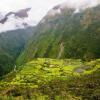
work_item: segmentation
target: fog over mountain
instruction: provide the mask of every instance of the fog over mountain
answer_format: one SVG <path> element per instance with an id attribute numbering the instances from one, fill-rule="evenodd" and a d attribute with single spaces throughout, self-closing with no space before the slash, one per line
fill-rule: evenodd
<path id="1" fill-rule="evenodd" d="M 18 0 L 16 1 L 12 0 L 6 1 L 8 0 L 0 0 L 1 1 L 0 6 L 0 28 L 1 28 L 0 32 L 6 31 L 8 30 L 12 30 L 21 28 L 25 28 L 27 26 L 32 26 L 37 25 L 40 20 L 45 16 L 48 11 L 56 5 L 63 3 L 63 7 L 67 6 L 68 7 L 72 7 L 76 9 L 75 12 L 79 12 L 77 11 L 81 8 L 83 9 L 88 7 L 95 6 L 99 3 L 100 3 L 100 0 L 69 0 L 71 1 L 67 0 L 40 0 L 42 1 L 38 0 L 24 0 L 26 1 Z M 16 13 L 18 14 L 18 12 L 23 14 L 27 16 L 26 17 L 22 17 L 16 16 L 15 12 Z M 23 13 L 23 11 L 21 11 L 26 9 L 28 8 L 32 8 L 28 11 Z"/>
<path id="2" fill-rule="evenodd" d="M 0 59 L 0 100 L 100 100 L 100 0 L 0 0 Z"/>

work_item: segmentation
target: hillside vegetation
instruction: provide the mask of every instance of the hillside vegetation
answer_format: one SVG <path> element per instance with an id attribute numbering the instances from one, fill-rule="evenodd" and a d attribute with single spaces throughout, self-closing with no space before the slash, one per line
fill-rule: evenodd
<path id="1" fill-rule="evenodd" d="M 99 46 L 100 40 L 100 5 L 96 6 L 98 7 L 90 8 L 88 8 L 77 13 L 74 13 L 74 9 L 67 8 L 63 9 L 61 9 L 61 13 L 59 14 L 51 15 L 48 13 L 41 21 L 37 27 L 36 31 L 33 33 L 35 34 L 30 40 L 27 46 L 24 51 L 20 56 L 17 61 L 17 64 L 22 64 L 31 60 L 34 58 L 40 58 L 44 57 L 48 58 L 75 58 L 84 60 L 88 60 L 95 59 L 100 57 L 100 44 Z"/>
<path id="2" fill-rule="evenodd" d="M 4 32 L 5 33 L 0 33 L 0 76 L 1 76 L 9 72 L 14 68 L 15 64 L 15 62 L 17 58 L 23 50 L 24 49 L 27 42 L 29 38 L 33 33 L 32 34 L 33 30 L 33 26 L 32 28 L 31 27 L 24 29 L 20 29 L 12 31 Z"/>
<path id="3" fill-rule="evenodd" d="M 0 92 L 0 100 L 100 100 L 100 5 L 82 10 L 76 13 L 75 9 L 66 7 L 63 8 L 59 5 L 51 10 L 40 22 L 35 28 L 34 32 L 32 27 L 31 29 L 18 30 L 1 34 L 0 35 L 0 77 Z M 59 10 L 61 12 L 55 12 Z"/>
<path id="4" fill-rule="evenodd" d="M 1 80 L 0 85 L 0 99 L 3 100 L 67 100 L 99 100 L 100 98 L 100 59 L 94 60 L 96 61 L 84 62 L 79 59 L 64 59 L 59 60 L 55 59 L 47 59 L 43 58 L 43 59 L 38 58 L 26 64 L 21 66 L 16 70 L 10 73 Z"/>

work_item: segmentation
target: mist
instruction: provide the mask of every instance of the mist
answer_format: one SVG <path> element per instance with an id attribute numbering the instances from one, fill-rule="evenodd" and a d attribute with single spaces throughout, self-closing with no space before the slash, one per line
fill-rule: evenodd
<path id="1" fill-rule="evenodd" d="M 16 23 L 18 27 L 17 28 L 22 28 L 24 27 L 20 24 L 24 22 L 29 24 L 31 26 L 37 25 L 40 20 L 47 14 L 47 12 L 55 6 L 59 4 L 65 3 L 63 5 L 63 6 L 74 7 L 72 8 L 78 9 L 90 7 L 95 6 L 100 3 L 100 0 L 0 0 L 1 1 L 0 6 L 0 13 L 1 17 L 5 15 L 7 13 L 11 11 L 18 11 L 18 10 L 30 7 L 31 9 L 29 13 L 29 17 L 23 20 L 24 19 L 19 19 L 17 20 L 13 18 L 15 17 L 10 17 L 7 23 L 3 24 L 0 24 L 1 29 L 0 32 L 2 32 L 8 30 L 16 29 L 16 25 Z"/>

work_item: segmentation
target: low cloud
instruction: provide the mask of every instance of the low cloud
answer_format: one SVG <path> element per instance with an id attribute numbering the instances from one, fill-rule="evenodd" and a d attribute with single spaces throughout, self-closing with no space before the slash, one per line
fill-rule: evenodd
<path id="1" fill-rule="evenodd" d="M 31 25 L 32 26 L 37 24 L 46 14 L 46 13 L 56 5 L 63 3 L 66 5 L 67 4 L 67 6 L 77 8 L 79 8 L 83 7 L 83 8 L 87 7 L 96 6 L 99 2 L 100 4 L 100 0 L 0 0 L 1 1 L 0 4 L 0 12 L 1 17 L 3 16 L 7 13 L 11 11 L 18 11 L 18 10 L 30 7 L 32 8 L 30 12 L 29 13 L 29 17 L 23 20 L 20 19 L 18 22 L 18 20 L 14 20 L 14 17 L 10 18 L 8 22 L 4 25 L 0 24 L 1 30 L 0 28 L 0 32 L 7 30 L 17 29 L 16 28 L 16 22 L 17 24 L 21 24 L 21 20 L 23 22 L 25 22 Z M 19 26 L 23 27 L 21 25 L 18 26 L 21 27 Z M 66 3 L 64 3 L 65 1 Z"/>

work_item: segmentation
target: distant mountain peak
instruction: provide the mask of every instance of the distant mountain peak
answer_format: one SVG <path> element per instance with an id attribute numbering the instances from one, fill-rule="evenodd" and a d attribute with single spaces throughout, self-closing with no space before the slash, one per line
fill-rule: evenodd
<path id="1" fill-rule="evenodd" d="M 5 16 L 0 19 L 0 23 L 3 24 L 5 24 L 7 21 L 9 17 L 9 16 L 14 15 L 16 17 L 23 19 L 28 17 L 28 12 L 32 9 L 30 8 L 25 8 L 27 9 L 22 9 L 16 12 L 10 12 L 5 15 Z"/>
<path id="2" fill-rule="evenodd" d="M 15 16 L 22 18 L 24 18 L 28 17 L 28 12 L 32 9 L 30 8 L 25 8 L 27 9 L 23 9 L 15 13 Z"/>

